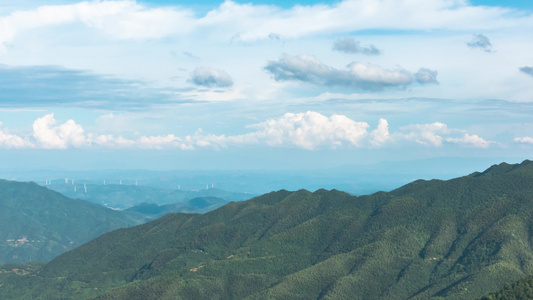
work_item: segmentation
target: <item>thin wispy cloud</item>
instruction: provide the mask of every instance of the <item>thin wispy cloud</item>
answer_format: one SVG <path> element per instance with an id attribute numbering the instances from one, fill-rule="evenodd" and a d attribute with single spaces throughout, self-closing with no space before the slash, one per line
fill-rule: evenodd
<path id="1" fill-rule="evenodd" d="M 236 38 L 245 41 L 271 38 L 273 34 L 283 33 L 283 38 L 294 38 L 333 31 L 348 32 L 371 29 L 425 30 L 432 29 L 489 29 L 501 26 L 510 26 L 527 20 L 528 16 L 513 16 L 508 9 L 496 9 L 480 6 L 469 6 L 467 2 L 438 0 L 424 1 L 424 5 L 420 5 L 419 1 L 400 0 L 396 1 L 346 0 L 330 5 L 297 6 L 287 9 L 281 9 L 274 6 L 242 4 L 231 1 L 224 2 L 201 17 L 196 16 L 192 10 L 182 7 L 167 6 L 163 8 L 145 6 L 134 1 L 94 1 L 63 5 L 42 6 L 34 10 L 18 11 L 1 18 L 2 29 L 4 33 L 0 38 L 0 44 L 6 44 L 12 41 L 18 36 L 39 28 L 68 25 L 79 23 L 92 30 L 101 32 L 114 38 L 136 40 L 157 39 L 173 36 L 186 35 L 209 29 L 210 33 L 229 40 Z"/>
<path id="2" fill-rule="evenodd" d="M 56 66 L 12 66 L 0 65 L 0 107 L 38 107 L 58 105 L 63 106 L 93 108 L 135 110 L 162 103 L 185 103 L 191 100 L 182 99 L 171 89 L 164 89 L 152 88 L 146 83 L 140 80 L 131 80 L 119 79 L 114 77 L 95 74 L 89 71 L 68 69 Z"/>

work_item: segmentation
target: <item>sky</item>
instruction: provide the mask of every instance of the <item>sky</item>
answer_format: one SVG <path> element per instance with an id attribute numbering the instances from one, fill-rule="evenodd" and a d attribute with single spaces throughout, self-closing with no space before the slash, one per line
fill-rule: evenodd
<path id="1" fill-rule="evenodd" d="M 143 1 L 0 0 L 0 162 L 2 168 L 23 169 L 61 168 L 76 169 L 269 169 L 319 169 L 351 165 L 455 157 L 463 159 L 493 158 L 514 162 L 533 157 L 533 1 L 396 0 L 292 1 Z"/>

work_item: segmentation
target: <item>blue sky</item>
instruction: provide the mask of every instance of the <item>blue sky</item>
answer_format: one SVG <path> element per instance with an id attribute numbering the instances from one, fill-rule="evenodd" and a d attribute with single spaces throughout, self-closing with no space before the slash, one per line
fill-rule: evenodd
<path id="1" fill-rule="evenodd" d="M 175 1 L 24 1 L 0 1 L 0 163 L 9 168 L 56 168 L 251 169 L 302 169 L 446 157 L 491 157 L 513 161 L 531 157 L 533 146 L 533 9 L 531 1 L 401 0 L 289 1 L 180 1 L 178 6 Z"/>

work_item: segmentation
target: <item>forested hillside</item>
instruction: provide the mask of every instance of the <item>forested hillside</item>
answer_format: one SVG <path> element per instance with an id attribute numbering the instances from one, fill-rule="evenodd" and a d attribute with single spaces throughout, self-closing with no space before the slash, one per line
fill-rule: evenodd
<path id="1" fill-rule="evenodd" d="M 525 161 L 518 165 L 499 164 L 479 173 L 451 180 L 416 181 L 391 192 L 357 197 L 338 191 L 319 190 L 313 193 L 303 190 L 295 192 L 282 191 L 274 192 L 243 202 L 231 203 L 206 214 L 172 214 L 143 225 L 111 232 L 60 256 L 43 266 L 8 266 L 0 275 L 0 299 L 20 299 L 57 297 L 67 299 L 95 298 L 100 299 L 472 299 L 479 298 L 527 275 L 533 274 L 533 248 L 530 243 L 533 232 L 533 162 Z"/>
<path id="2" fill-rule="evenodd" d="M 524 300 L 533 299 L 533 276 L 528 276 L 512 284 L 505 284 L 503 288 L 499 290 L 481 298 L 481 300 Z"/>
<path id="3" fill-rule="evenodd" d="M 56 192 L 51 191 L 34 183 L 25 183 L 0 180 L 0 264 L 9 263 L 27 262 L 31 260 L 42 261 L 48 261 L 60 254 L 79 246 L 105 233 L 115 229 L 139 224 L 140 222 L 123 213 L 115 211 L 84 201 L 67 198 Z"/>

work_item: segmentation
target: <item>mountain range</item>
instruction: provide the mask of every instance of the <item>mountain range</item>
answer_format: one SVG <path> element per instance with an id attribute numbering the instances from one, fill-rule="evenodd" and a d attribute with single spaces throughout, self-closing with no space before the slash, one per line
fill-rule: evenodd
<path id="1" fill-rule="evenodd" d="M 107 233 L 44 264 L 8 265 L 0 268 L 0 299 L 7 299 L 322 299 L 472 299 L 479 298 L 533 273 L 533 162 L 527 160 L 519 164 L 511 165 L 504 163 L 492 166 L 485 171 L 450 180 L 418 180 L 392 191 L 357 197 L 335 190 L 300 191 L 291 192 L 284 190 L 273 192 L 242 202 L 233 202 L 205 214 L 170 214 L 148 223 Z"/>

